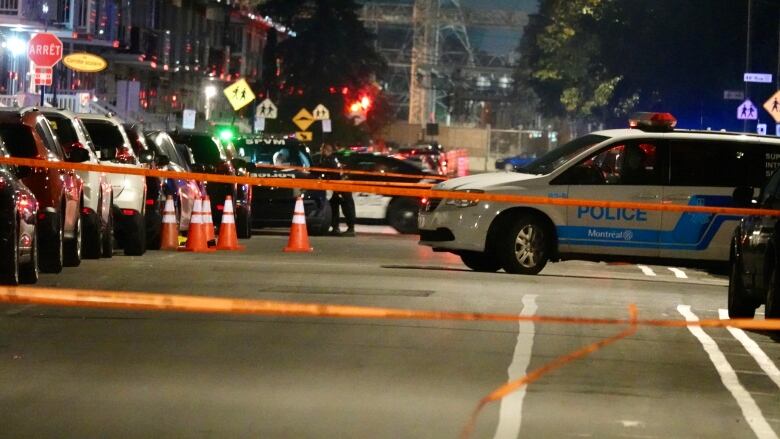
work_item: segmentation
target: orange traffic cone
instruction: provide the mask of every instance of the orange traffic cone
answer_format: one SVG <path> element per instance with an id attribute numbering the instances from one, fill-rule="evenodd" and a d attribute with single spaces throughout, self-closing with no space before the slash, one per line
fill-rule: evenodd
<path id="1" fill-rule="evenodd" d="M 172 196 L 168 195 L 166 200 L 163 211 L 161 234 L 161 250 L 176 250 L 179 245 L 178 240 L 179 230 L 179 226 L 176 221 L 175 210 Z"/>
<path id="2" fill-rule="evenodd" d="M 299 196 L 295 205 L 290 234 L 287 247 L 283 248 L 285 252 L 311 252 L 314 250 L 310 245 L 307 231 L 304 206 L 302 196 Z"/>
<path id="3" fill-rule="evenodd" d="M 227 196 L 225 201 L 222 219 L 219 229 L 219 235 L 217 243 L 217 250 L 243 250 L 246 248 L 238 244 L 237 239 L 237 233 L 233 209 L 232 198 L 231 196 Z"/>
<path id="4" fill-rule="evenodd" d="M 208 195 L 206 195 L 203 200 L 203 210 L 202 208 L 203 216 L 203 223 L 205 227 L 206 233 L 206 239 L 209 246 L 212 247 L 216 245 L 216 240 L 213 221 L 213 217 L 211 209 L 211 204 L 210 199 Z"/>
<path id="5" fill-rule="evenodd" d="M 208 247 L 207 243 L 205 226 L 203 223 L 202 200 L 196 199 L 194 206 L 188 234 L 188 238 L 185 247 L 178 249 L 182 251 L 201 252 L 211 252 L 215 250 Z"/>

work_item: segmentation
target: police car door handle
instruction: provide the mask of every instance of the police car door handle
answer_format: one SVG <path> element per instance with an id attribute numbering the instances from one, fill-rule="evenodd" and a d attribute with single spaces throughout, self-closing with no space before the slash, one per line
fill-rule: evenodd
<path id="1" fill-rule="evenodd" d="M 660 195 L 656 194 L 638 194 L 633 198 L 643 200 L 655 200 L 660 198 Z"/>
<path id="2" fill-rule="evenodd" d="M 691 199 L 691 195 L 685 194 L 676 194 L 672 195 L 668 195 L 664 197 L 664 201 L 675 202 L 686 202 L 690 200 Z"/>

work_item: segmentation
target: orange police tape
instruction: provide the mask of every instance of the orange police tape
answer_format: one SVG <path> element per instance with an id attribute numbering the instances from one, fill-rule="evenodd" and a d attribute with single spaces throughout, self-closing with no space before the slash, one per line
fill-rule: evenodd
<path id="1" fill-rule="evenodd" d="M 291 166 L 287 166 L 263 164 L 255 164 L 255 168 L 262 169 L 287 170 L 295 170 L 313 172 L 332 173 L 338 173 L 346 175 L 361 175 L 383 177 L 405 178 L 423 180 L 446 180 L 450 178 L 446 176 L 419 174 L 418 175 L 386 172 L 366 171 L 328 168 L 314 167 Z"/>
<path id="2" fill-rule="evenodd" d="M 604 347 L 634 334 L 639 326 L 672 327 L 729 327 L 780 331 L 780 319 L 759 321 L 746 319 L 685 321 L 669 320 L 638 319 L 635 305 L 629 305 L 629 319 L 584 318 L 553 316 L 524 316 L 496 313 L 481 313 L 403 309 L 244 299 L 93 290 L 53 289 L 33 287 L 0 287 L 0 302 L 44 305 L 155 311 L 249 315 L 347 318 L 513 322 L 525 321 L 539 323 L 586 325 L 629 325 L 627 329 L 616 335 L 588 345 L 571 353 L 561 356 L 530 372 L 520 379 L 504 384 L 480 400 L 462 432 L 462 439 L 470 437 L 479 414 L 484 407 L 537 380 L 547 373 L 588 355 Z"/>
<path id="3" fill-rule="evenodd" d="M 283 188 L 345 192 L 363 192 L 381 195 L 423 198 L 448 199 L 540 205 L 576 206 L 636 209 L 660 211 L 706 213 L 736 215 L 780 216 L 780 210 L 668 204 L 657 204 L 634 202 L 558 198 L 490 193 L 481 193 L 408 187 L 399 187 L 390 182 L 373 182 L 307 179 L 300 179 L 236 176 L 200 173 L 184 173 L 169 171 L 111 166 L 6 157 L 0 157 L 0 164 L 23 166 L 79 170 L 180 179 L 189 179 L 210 182 L 243 184 Z"/>

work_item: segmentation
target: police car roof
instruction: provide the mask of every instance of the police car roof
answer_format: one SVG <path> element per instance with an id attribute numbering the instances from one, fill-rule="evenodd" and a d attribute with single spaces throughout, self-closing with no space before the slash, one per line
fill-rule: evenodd
<path id="1" fill-rule="evenodd" d="M 597 131 L 591 134 L 606 136 L 611 139 L 624 138 L 628 139 L 645 138 L 671 138 L 690 139 L 713 140 L 757 141 L 764 143 L 773 143 L 780 144 L 780 138 L 749 133 L 743 133 L 720 131 L 696 130 L 677 129 L 667 132 L 659 132 L 645 131 L 638 129 L 627 129 L 616 129 Z"/>

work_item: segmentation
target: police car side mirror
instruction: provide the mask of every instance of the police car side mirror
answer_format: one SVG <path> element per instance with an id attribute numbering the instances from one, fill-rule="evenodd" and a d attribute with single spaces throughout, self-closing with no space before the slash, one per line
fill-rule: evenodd
<path id="1" fill-rule="evenodd" d="M 734 189 L 732 196 L 733 202 L 736 207 L 744 207 L 746 208 L 751 206 L 753 201 L 753 190 L 751 187 L 741 186 Z"/>

